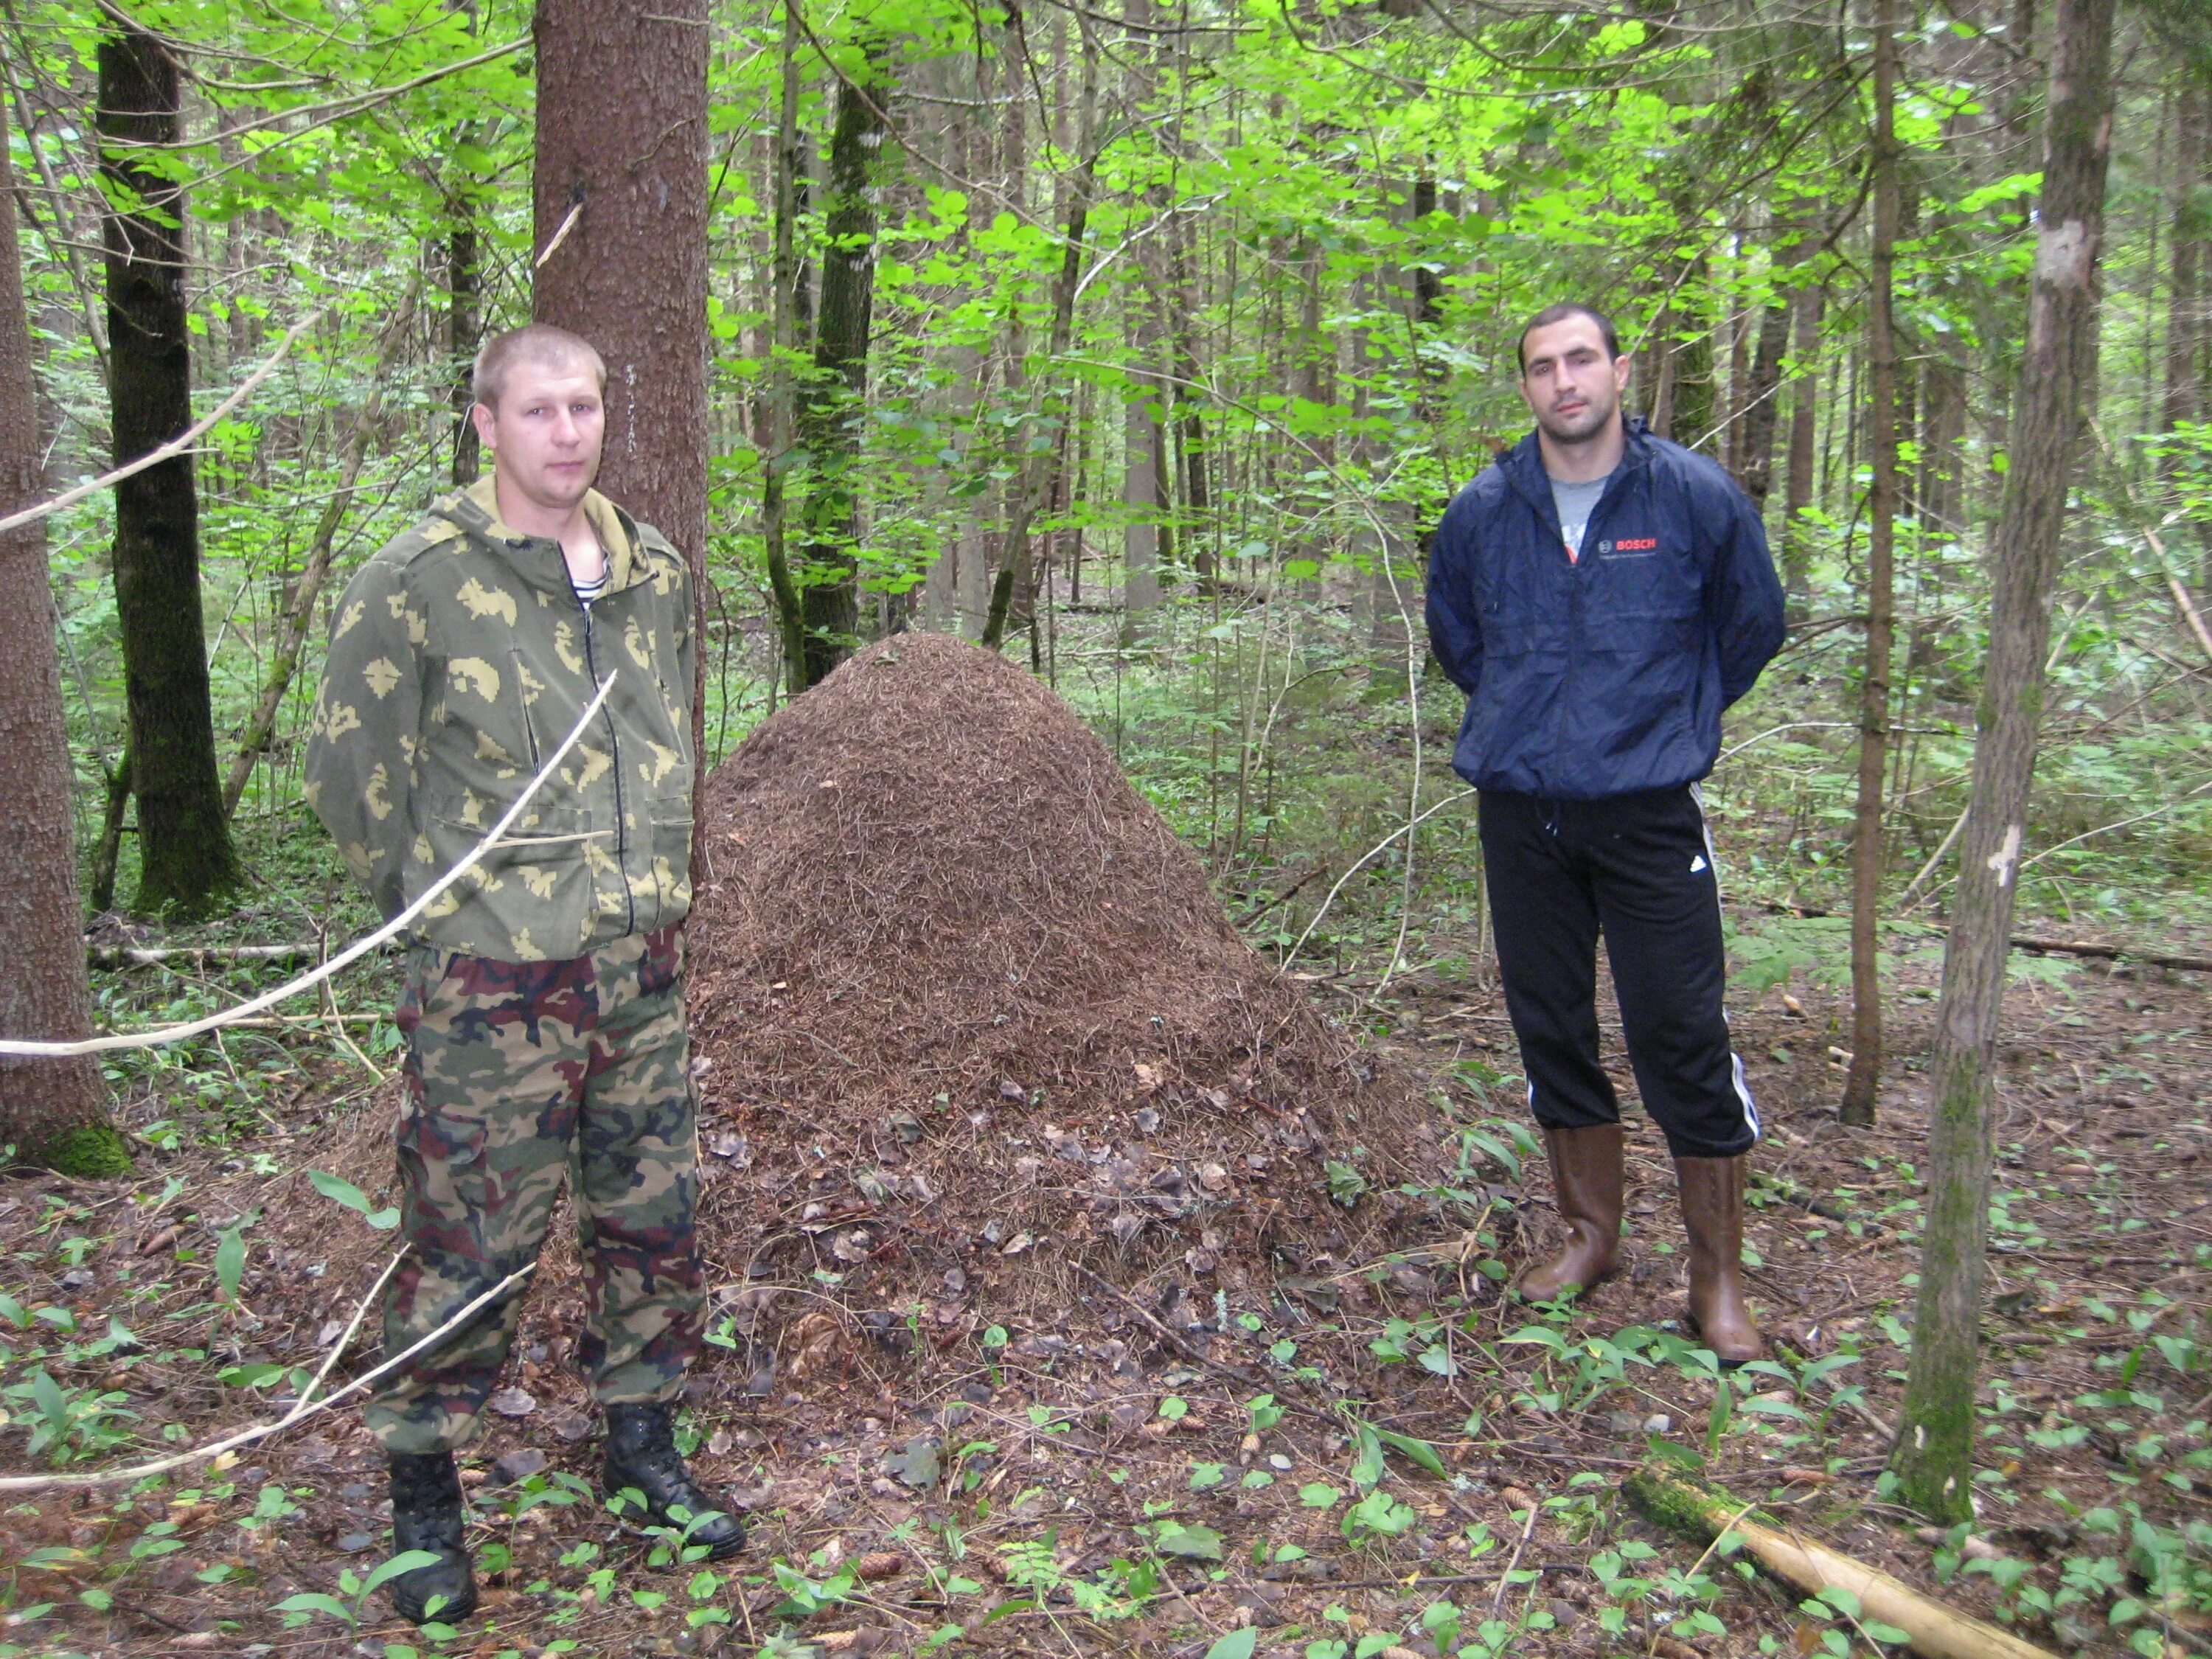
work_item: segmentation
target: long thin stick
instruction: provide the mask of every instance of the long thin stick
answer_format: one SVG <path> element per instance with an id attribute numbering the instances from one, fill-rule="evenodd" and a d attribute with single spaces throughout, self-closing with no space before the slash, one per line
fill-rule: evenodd
<path id="1" fill-rule="evenodd" d="M 321 319 L 324 311 L 318 310 L 288 330 L 270 357 L 214 410 L 176 437 L 104 475 L 40 503 L 0 519 L 0 536 L 54 513 L 149 468 L 185 453 L 202 435 L 241 403 L 277 367 L 297 336 Z"/>
<path id="2" fill-rule="evenodd" d="M 73 1042 L 0 1041 L 0 1054 L 40 1057 L 72 1056 L 112 1050 L 161 1046 L 217 1029 L 243 1017 L 256 1014 L 321 983 L 403 931 L 495 848 L 578 740 L 603 705 L 618 677 L 611 671 L 568 735 L 481 842 L 394 919 L 318 968 L 282 987 L 230 1009 L 192 1021 L 141 1032 L 112 1035 Z"/>
<path id="3" fill-rule="evenodd" d="M 333 1407 L 338 1401 L 365 1389 L 467 1322 L 478 1310 L 523 1281 L 538 1265 L 534 1261 L 479 1295 L 433 1331 L 402 1352 L 320 1400 L 311 1402 L 304 1395 L 283 1419 L 251 1428 L 196 1449 L 153 1462 L 118 1469 L 82 1474 L 0 1477 L 0 1493 L 131 1483 L 214 1457 L 272 1435 Z"/>
<path id="4" fill-rule="evenodd" d="M 1409 822 L 1401 825 L 1356 860 L 1331 888 L 1312 920 L 1278 965 L 1285 968 L 1297 957 L 1310 933 L 1327 913 L 1342 888 L 1351 877 L 1397 839 L 1439 811 L 1476 793 L 1473 788 L 1465 788 L 1433 803 Z"/>
<path id="5" fill-rule="evenodd" d="M 407 1254 L 407 1246 L 403 1246 L 386 1265 L 370 1288 L 359 1301 L 352 1317 L 295 1404 L 303 1404 L 312 1398 L 349 1346 L 368 1309 Z"/>
<path id="6" fill-rule="evenodd" d="M 1516 1542 L 1504 1570 L 1500 1575 L 1491 1606 L 1490 1615 L 1492 1620 L 1496 1619 L 1504 1595 L 1511 1582 L 1511 1577 L 1531 1536 L 1540 1507 L 1540 1504 L 1532 1500 L 1528 1506 L 1527 1516 L 1521 1536 Z"/>

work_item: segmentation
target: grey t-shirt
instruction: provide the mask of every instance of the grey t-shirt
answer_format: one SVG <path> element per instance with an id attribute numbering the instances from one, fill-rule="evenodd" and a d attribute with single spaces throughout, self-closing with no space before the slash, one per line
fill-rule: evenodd
<path id="1" fill-rule="evenodd" d="M 1587 481 L 1564 481 L 1547 474 L 1565 544 L 1571 557 L 1577 561 L 1589 517 L 1613 475 Z"/>

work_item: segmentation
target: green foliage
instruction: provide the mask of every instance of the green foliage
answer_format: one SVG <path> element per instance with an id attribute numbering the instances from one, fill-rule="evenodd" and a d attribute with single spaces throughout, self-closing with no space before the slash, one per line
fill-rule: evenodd
<path id="1" fill-rule="evenodd" d="M 307 1173 L 311 1183 L 324 1195 L 363 1216 L 370 1226 L 380 1231 L 387 1231 L 396 1226 L 400 1217 L 397 1207 L 374 1208 L 367 1197 L 358 1188 L 337 1176 L 321 1170 L 310 1170 Z"/>
<path id="2" fill-rule="evenodd" d="M 394 1577 L 436 1564 L 439 1558 L 428 1551 L 401 1552 L 383 1562 L 364 1577 L 345 1569 L 340 1571 L 337 1583 L 343 1600 L 321 1592 L 299 1592 L 276 1603 L 273 1610 L 284 1615 L 285 1628 L 297 1628 L 320 1616 L 331 1618 L 351 1628 L 360 1628 L 367 1598 Z"/>

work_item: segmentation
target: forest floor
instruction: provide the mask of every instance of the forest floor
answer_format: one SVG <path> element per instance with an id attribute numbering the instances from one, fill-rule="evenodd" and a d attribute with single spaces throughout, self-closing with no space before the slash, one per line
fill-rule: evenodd
<path id="1" fill-rule="evenodd" d="M 458 1635 L 433 1642 L 352 1590 L 388 1550 L 381 1465 L 349 1405 L 222 1460 L 131 1487 L 41 1492 L 10 1510 L 0 1552 L 0 1653 L 328 1655 L 749 1652 L 1370 1656 L 1528 1651 L 1684 1658 L 1868 1650 L 1854 1620 L 1647 1524 L 1621 1496 L 1622 1479 L 1665 1446 L 1741 1502 L 2057 1651 L 2212 1654 L 2211 1198 L 2202 1194 L 2212 1105 L 2206 982 L 2197 975 L 2094 966 L 2029 973 L 2010 992 L 1998 1126 L 1977 1528 L 1944 1538 L 1887 1499 L 1882 1459 L 1902 1385 L 1918 1249 L 1924 1082 L 1936 965 L 1925 952 L 1899 963 L 1890 1012 L 1891 1081 L 1875 1129 L 1835 1122 L 1844 1010 L 1826 991 L 1776 987 L 1736 1013 L 1740 1043 L 1767 1128 L 1748 1230 L 1752 1288 L 1777 1356 L 1722 1384 L 1678 1332 L 1682 1260 L 1663 1144 L 1632 1108 L 1630 1270 L 1569 1311 L 1547 1316 L 1501 1298 L 1495 1275 L 1553 1227 L 1540 1158 L 1510 1175 L 1511 1087 L 1499 1086 L 1427 1248 L 1318 1277 L 1264 1275 L 1273 1294 L 1173 1315 L 1136 1281 L 952 1348 L 866 1344 L 747 1378 L 747 1354 L 713 1348 L 689 1419 L 702 1471 L 750 1509 L 750 1549 L 722 1567 L 654 1565 L 667 1544 L 623 1534 L 592 1495 L 597 1437 L 563 1352 L 564 1292 L 532 1297 L 501 1414 L 465 1458 L 488 1605 Z M 275 1417 L 378 1270 L 357 1224 L 317 1259 L 226 1231 L 295 1189 L 289 1176 L 381 1130 L 380 1098 L 342 1054 L 232 1146 L 149 1151 L 136 1182 L 88 1185 L 31 1175 L 0 1181 L 5 1465 L 71 1474 Z M 1317 979 L 1313 992 L 1445 1091 L 1486 1091 L 1516 1066 L 1498 996 L 1474 982 L 1415 979 L 1364 1010 L 1340 981 Z"/>

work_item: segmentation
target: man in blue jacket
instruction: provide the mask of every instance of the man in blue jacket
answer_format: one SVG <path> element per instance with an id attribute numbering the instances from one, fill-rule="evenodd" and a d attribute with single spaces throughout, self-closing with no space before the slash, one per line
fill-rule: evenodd
<path id="1" fill-rule="evenodd" d="M 1742 1295 L 1741 1255 L 1744 1156 L 1759 1139 L 1759 1117 L 1727 1030 L 1719 890 L 1697 784 L 1716 764 L 1723 710 L 1749 690 L 1784 638 L 1784 599 L 1757 512 L 1718 465 L 1622 416 L 1631 367 L 1609 320 L 1586 306 L 1549 307 L 1522 331 L 1520 388 L 1537 428 L 1455 496 L 1433 541 L 1427 587 L 1428 631 L 1437 662 L 1469 698 L 1453 763 L 1480 792 L 1480 829 L 1504 988 L 1568 1237 L 1559 1254 L 1521 1276 L 1519 1294 L 1541 1301 L 1594 1285 L 1616 1268 L 1623 1204 L 1623 1142 L 1616 1094 L 1600 1061 L 1595 996 L 1595 941 L 1604 933 L 1638 1089 L 1673 1152 L 1689 1250 L 1691 1323 L 1724 1364 L 1742 1364 L 1764 1352 Z"/>

